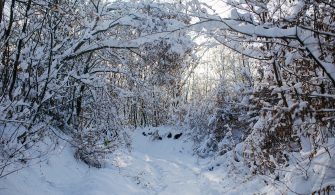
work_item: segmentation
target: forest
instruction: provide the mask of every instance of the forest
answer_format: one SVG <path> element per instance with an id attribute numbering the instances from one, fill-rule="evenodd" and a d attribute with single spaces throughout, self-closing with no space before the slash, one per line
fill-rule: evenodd
<path id="1" fill-rule="evenodd" d="M 189 194 L 335 194 L 335 1 L 331 0 L 110 0 L 0 0 L 0 194 Z"/>

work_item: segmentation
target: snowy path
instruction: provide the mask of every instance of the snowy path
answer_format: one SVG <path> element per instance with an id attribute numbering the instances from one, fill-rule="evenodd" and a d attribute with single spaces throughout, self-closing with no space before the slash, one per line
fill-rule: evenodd
<path id="1" fill-rule="evenodd" d="M 199 163 L 196 157 L 191 154 L 191 142 L 181 139 L 177 140 L 165 138 L 167 134 L 163 135 L 163 140 L 151 141 L 150 138 L 142 135 L 142 130 L 134 133 L 133 140 L 133 149 L 130 153 L 120 151 L 114 154 L 107 163 L 106 168 L 101 169 L 89 168 L 81 162 L 74 159 L 72 149 L 65 147 L 47 161 L 15 173 L 4 179 L 0 180 L 0 194 L 7 195 L 23 194 L 34 195 L 54 194 L 61 195 L 126 195 L 130 194 L 137 195 L 209 195 L 234 194 L 241 194 L 241 183 L 244 182 L 243 177 L 238 177 L 225 171 L 224 167 L 218 167 L 213 171 L 207 170 L 210 165 L 203 163 Z M 244 187 L 254 188 L 260 184 L 256 182 L 245 183 Z M 166 133 L 174 129 L 162 129 L 162 134 Z"/>
<path id="2" fill-rule="evenodd" d="M 192 195 L 201 194 L 222 194 L 223 187 L 220 184 L 220 180 L 213 181 L 214 178 L 206 177 L 203 172 L 209 172 L 207 169 L 203 170 L 197 163 L 195 157 L 191 155 L 191 146 L 189 142 L 185 142 L 185 140 L 177 140 L 165 138 L 163 135 L 163 140 L 151 141 L 147 141 L 151 138 L 146 137 L 139 133 L 134 138 L 132 157 L 133 165 L 129 165 L 123 169 L 124 173 L 129 174 L 139 172 L 141 177 L 137 178 L 138 185 L 147 191 L 143 194 L 159 194 L 163 195 L 174 194 L 186 195 L 188 194 Z"/>

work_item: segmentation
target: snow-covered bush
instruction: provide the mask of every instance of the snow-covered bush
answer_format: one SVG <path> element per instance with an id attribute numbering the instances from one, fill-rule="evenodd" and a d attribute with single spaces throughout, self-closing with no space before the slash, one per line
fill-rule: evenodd
<path id="1" fill-rule="evenodd" d="M 223 18 L 216 14 L 212 15 L 202 9 L 214 10 L 209 6 L 198 2 L 192 11 L 199 18 L 199 24 L 194 26 L 196 30 L 203 30 L 204 34 L 215 38 L 217 42 L 240 54 L 242 63 L 250 70 L 245 72 L 253 73 L 257 71 L 260 75 L 249 74 L 251 79 L 250 85 L 244 92 L 250 95 L 245 95 L 249 101 L 246 105 L 240 100 L 232 102 L 236 105 L 243 106 L 238 112 L 245 124 L 245 161 L 254 173 L 267 173 L 276 171 L 290 164 L 291 160 L 289 154 L 295 152 L 303 150 L 301 140 L 308 137 L 311 146 L 308 150 L 312 161 L 315 153 L 325 147 L 330 137 L 334 137 L 334 117 L 335 71 L 334 44 L 335 39 L 334 32 L 334 1 L 305 1 L 301 0 L 289 1 L 244 1 L 232 0 L 225 3 L 232 8 L 230 17 Z M 217 125 L 218 129 L 212 134 L 221 139 L 224 135 L 226 123 L 219 116 Z M 236 86 L 241 80 L 248 84 L 248 79 L 240 79 L 236 75 L 232 86 Z M 222 95 L 227 99 L 237 97 L 230 90 Z M 230 108 L 231 104 L 221 104 L 221 109 Z M 250 61 L 254 62 L 254 67 L 248 67 Z"/>

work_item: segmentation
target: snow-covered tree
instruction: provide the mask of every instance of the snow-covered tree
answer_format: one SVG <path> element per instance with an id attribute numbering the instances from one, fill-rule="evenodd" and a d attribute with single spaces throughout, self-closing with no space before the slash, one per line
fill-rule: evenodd
<path id="1" fill-rule="evenodd" d="M 25 163 L 46 153 L 47 143 L 56 143 L 49 140 L 58 137 L 68 140 L 77 149 L 76 156 L 92 166 L 100 167 L 105 154 L 113 150 L 128 139 L 122 130 L 122 121 L 119 114 L 121 110 L 119 103 L 129 96 L 133 98 L 135 93 L 144 89 L 142 76 L 148 74 L 140 68 L 149 68 L 157 72 L 150 72 L 152 77 L 160 72 L 167 75 L 184 66 L 183 60 L 190 52 L 191 45 L 188 36 L 183 32 L 173 32 L 187 24 L 190 19 L 180 9 L 173 4 L 160 4 L 152 2 L 127 2 L 119 1 L 109 2 L 102 0 L 50 0 L 46 1 L 34 0 L 22 1 L 1 1 L 0 59 L 1 57 L 0 72 L 1 84 L 0 101 L 1 153 L 2 157 L 0 167 L 2 176 L 22 167 Z M 166 76 L 160 75 L 157 79 L 165 80 Z M 156 80 L 154 85 L 160 85 Z M 120 85 L 115 82 L 124 83 Z"/>
<path id="2" fill-rule="evenodd" d="M 258 61 L 258 65 L 253 70 L 259 72 L 257 83 L 253 86 L 249 106 L 249 124 L 251 129 L 245 142 L 245 156 L 253 171 L 265 173 L 269 171 L 273 172 L 276 168 L 288 164 L 290 152 L 299 151 L 302 147 L 300 139 L 311 139 L 314 152 L 325 146 L 328 137 L 333 137 L 334 133 L 334 83 L 335 62 L 334 53 L 334 1 L 304 1 L 300 0 L 288 1 L 271 0 L 267 1 L 231 1 L 225 1 L 226 7 L 230 7 L 231 13 L 226 18 L 214 13 L 215 9 L 205 4 L 194 1 L 190 9 L 194 16 L 198 18 L 198 23 L 193 25 L 194 30 L 201 31 L 208 36 L 214 37 L 218 42 L 245 57 Z"/>

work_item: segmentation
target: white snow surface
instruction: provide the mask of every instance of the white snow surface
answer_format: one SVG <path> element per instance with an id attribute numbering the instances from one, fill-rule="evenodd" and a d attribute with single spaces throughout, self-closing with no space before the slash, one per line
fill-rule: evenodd
<path id="1" fill-rule="evenodd" d="M 0 195 L 7 195 L 99 195 L 149 195 L 153 194 L 166 195 L 210 195 L 233 194 L 289 194 L 291 193 L 271 181 L 274 181 L 266 177 L 256 176 L 250 176 L 244 169 L 243 161 L 239 161 L 229 162 L 232 157 L 233 153 L 227 153 L 224 159 L 217 159 L 213 161 L 198 158 L 192 154 L 192 142 L 184 133 L 179 139 L 167 138 L 169 131 L 174 135 L 180 132 L 180 129 L 173 127 L 161 127 L 157 128 L 136 129 L 132 135 L 133 143 L 131 151 L 123 150 L 119 150 L 107 159 L 105 168 L 98 169 L 94 168 L 90 168 L 82 162 L 77 160 L 73 156 L 73 150 L 69 145 L 64 144 L 57 149 L 48 160 L 14 173 L 4 178 L 0 179 Z M 163 140 L 152 140 L 150 136 L 143 136 L 142 132 L 153 132 L 157 129 Z M 297 183 L 295 187 L 300 188 Z"/>

